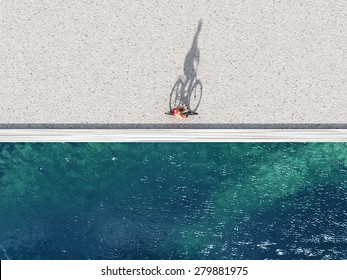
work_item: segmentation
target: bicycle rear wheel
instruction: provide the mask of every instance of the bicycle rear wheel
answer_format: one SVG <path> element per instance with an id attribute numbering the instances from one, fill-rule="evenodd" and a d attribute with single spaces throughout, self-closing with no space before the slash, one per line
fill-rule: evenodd
<path id="1" fill-rule="evenodd" d="M 170 96 L 169 107 L 171 112 L 172 109 L 180 106 L 182 102 L 182 95 L 184 88 L 184 84 L 182 80 L 180 79 L 178 79 L 172 89 Z"/>
<path id="2" fill-rule="evenodd" d="M 200 80 L 197 80 L 193 85 L 191 93 L 189 97 L 189 107 L 192 112 L 195 113 L 200 103 L 202 95 L 202 84 Z"/>

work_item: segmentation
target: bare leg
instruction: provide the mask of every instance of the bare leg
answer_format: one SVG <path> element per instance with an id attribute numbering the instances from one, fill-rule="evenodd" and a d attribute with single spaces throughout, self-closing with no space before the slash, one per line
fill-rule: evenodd
<path id="1" fill-rule="evenodd" d="M 184 109 L 183 113 L 185 113 L 189 112 L 189 109 L 188 105 L 184 105 L 182 106 Z"/>

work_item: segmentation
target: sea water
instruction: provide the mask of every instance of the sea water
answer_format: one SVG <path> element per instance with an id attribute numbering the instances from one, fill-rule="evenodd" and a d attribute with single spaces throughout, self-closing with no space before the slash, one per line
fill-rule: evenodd
<path id="1" fill-rule="evenodd" d="M 0 239 L 1 259 L 255 259 L 347 259 L 347 143 L 1 143 L 0 148 Z"/>

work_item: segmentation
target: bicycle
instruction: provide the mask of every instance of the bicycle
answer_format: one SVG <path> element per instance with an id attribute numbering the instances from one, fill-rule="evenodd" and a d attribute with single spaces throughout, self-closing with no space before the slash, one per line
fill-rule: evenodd
<path id="1" fill-rule="evenodd" d="M 197 114 L 199 113 L 195 112 L 189 110 L 185 113 L 183 114 L 192 115 L 199 115 Z M 172 115 L 172 112 L 165 112 L 166 115 Z"/>
<path id="2" fill-rule="evenodd" d="M 179 77 L 172 89 L 170 96 L 170 104 L 169 102 L 170 112 L 173 109 L 185 104 L 188 106 L 193 115 L 196 111 L 200 103 L 202 95 L 202 84 L 200 80 L 195 77 L 190 80 L 185 80 Z"/>

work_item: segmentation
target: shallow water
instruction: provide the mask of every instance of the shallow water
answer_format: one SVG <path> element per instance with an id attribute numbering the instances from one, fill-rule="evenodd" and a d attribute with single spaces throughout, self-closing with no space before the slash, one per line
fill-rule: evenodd
<path id="1" fill-rule="evenodd" d="M 0 221 L 0 259 L 24 259 L 347 259 L 347 143 L 74 143 L 2 143 L 0 147 L 0 200 L 1 204 Z"/>

